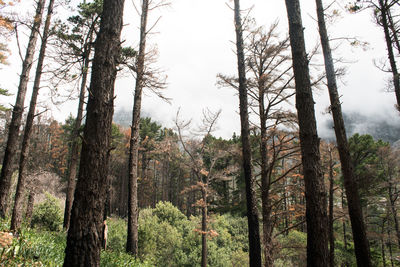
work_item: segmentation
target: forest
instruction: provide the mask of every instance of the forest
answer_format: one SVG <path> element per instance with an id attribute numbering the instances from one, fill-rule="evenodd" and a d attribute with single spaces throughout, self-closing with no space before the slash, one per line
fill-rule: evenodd
<path id="1" fill-rule="evenodd" d="M 269 4 L 261 0 L 192 1 L 182 0 L 0 0 L 0 266 L 241 266 L 373 267 L 400 266 L 400 188 L 400 77 L 398 64 L 400 56 L 400 2 L 396 0 L 287 0 Z M 362 75 L 357 75 L 352 66 L 359 64 L 348 54 L 362 55 Z M 366 38 L 347 34 L 351 27 L 372 33 Z M 344 19 L 355 22 L 343 26 Z M 221 24 L 228 27 L 219 33 Z M 197 14 L 189 14 L 190 6 Z"/>

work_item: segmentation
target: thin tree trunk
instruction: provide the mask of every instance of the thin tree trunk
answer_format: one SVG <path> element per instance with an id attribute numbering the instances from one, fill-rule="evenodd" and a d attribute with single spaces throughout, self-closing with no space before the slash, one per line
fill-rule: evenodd
<path id="1" fill-rule="evenodd" d="M 384 226 L 385 222 L 383 219 L 381 229 L 381 251 L 383 267 L 386 267 L 386 262 L 385 251 L 384 234 Z"/>
<path id="2" fill-rule="evenodd" d="M 310 81 L 308 62 L 305 46 L 303 28 L 300 9 L 300 5 L 298 0 L 286 0 L 286 5 L 289 23 L 289 30 L 292 53 L 293 66 L 296 88 L 296 106 L 298 113 L 299 128 L 302 157 L 302 163 L 304 174 L 306 202 L 307 238 L 307 266 L 328 266 L 329 251 L 328 248 L 328 230 L 327 207 L 325 187 L 321 167 L 319 145 L 320 140 L 317 133 L 314 105 Z"/>
<path id="3" fill-rule="evenodd" d="M 387 245 L 389 249 L 390 256 L 391 266 L 394 267 L 393 254 L 391 240 L 391 234 L 389 222 L 388 220 L 388 225 L 387 230 L 388 238 Z"/>
<path id="4" fill-rule="evenodd" d="M 103 213 L 108 176 L 107 172 L 110 154 L 112 121 L 114 105 L 114 87 L 121 42 L 120 37 L 122 26 L 124 0 L 104 0 L 99 33 L 96 40 L 94 58 L 91 77 L 90 92 L 87 107 L 87 117 L 84 131 L 79 172 L 72 209 L 70 225 L 67 238 L 67 246 L 65 252 L 64 267 L 91 266 L 100 266 L 101 237 L 103 226 Z"/>
<path id="5" fill-rule="evenodd" d="M 395 204 L 395 198 L 393 194 L 393 189 L 392 187 L 393 185 L 391 181 L 389 181 L 388 193 L 389 197 L 390 207 L 393 218 L 394 223 L 395 227 L 396 235 L 398 243 L 399 248 L 400 246 L 400 232 L 398 220 L 397 214 L 397 210 Z"/>
<path id="6" fill-rule="evenodd" d="M 47 11 L 47 15 L 42 35 L 42 41 L 37 66 L 33 88 L 30 104 L 25 126 L 23 139 L 21 148 L 21 152 L 19 164 L 18 182 L 16 190 L 14 207 L 12 214 L 10 231 L 18 231 L 21 225 L 23 211 L 22 211 L 25 198 L 26 174 L 26 166 L 28 161 L 33 124 L 38 95 L 39 93 L 44 60 L 45 59 L 47 43 L 51 21 L 51 17 L 53 12 L 54 0 L 50 0 Z"/>
<path id="7" fill-rule="evenodd" d="M 206 267 L 207 265 L 207 190 L 206 188 L 202 188 L 202 197 L 204 202 L 202 208 L 202 226 L 201 230 L 202 238 L 202 250 L 201 263 L 201 267 Z M 208 186 L 208 180 L 204 186 Z"/>
<path id="8" fill-rule="evenodd" d="M 271 245 L 272 240 L 271 236 L 273 229 L 271 218 L 271 206 L 269 194 L 271 181 L 270 180 L 270 176 L 268 171 L 267 144 L 267 136 L 266 119 L 264 99 L 264 90 L 262 84 L 259 84 L 258 88 L 259 96 L 259 106 L 260 128 L 260 146 L 261 168 L 261 186 L 262 214 L 263 232 L 262 230 L 263 238 L 262 237 L 263 242 L 264 266 L 268 267 L 273 266 L 272 243 Z M 258 76 L 261 77 L 262 73 Z"/>
<path id="9" fill-rule="evenodd" d="M 245 61 L 243 39 L 243 33 L 240 9 L 240 4 L 239 0 L 234 0 L 234 17 L 236 37 L 236 43 L 238 63 L 239 89 L 239 102 L 241 126 L 242 155 L 244 175 L 246 187 L 247 216 L 248 220 L 249 250 L 250 267 L 261 266 L 262 263 L 261 258 L 261 250 L 259 228 L 259 222 L 256 198 L 254 188 L 255 182 L 252 176 L 251 155 L 251 148 L 249 135 L 250 133 L 249 129 L 248 108 Z"/>
<path id="10" fill-rule="evenodd" d="M 25 216 L 25 220 L 28 226 L 29 225 L 30 225 L 32 217 L 34 205 L 36 193 L 35 194 L 35 189 L 31 189 L 28 199 L 28 201 Z"/>
<path id="11" fill-rule="evenodd" d="M 334 123 L 334 127 L 338 148 L 341 163 L 341 167 L 344 180 L 345 191 L 348 203 L 349 214 L 352 228 L 355 251 L 358 266 L 371 266 L 369 243 L 366 234 L 365 226 L 360 201 L 357 184 L 355 180 L 354 170 L 351 159 L 347 139 L 345 127 L 342 114 L 339 96 L 337 89 L 336 77 L 333 60 L 326 28 L 322 0 L 316 0 L 318 20 L 320 37 L 323 50 L 328 87 L 331 105 L 330 107 L 332 114 Z"/>
<path id="12" fill-rule="evenodd" d="M 334 218 L 333 213 L 333 208 L 334 182 L 333 168 L 334 166 L 332 156 L 332 151 L 330 147 L 329 149 L 329 250 L 330 248 L 329 257 L 329 265 L 330 267 L 334 267 L 334 261 L 335 263 L 334 254 L 334 248 L 335 250 L 334 241 L 334 235 L 333 222 Z"/>
<path id="13" fill-rule="evenodd" d="M 128 217 L 128 227 L 126 251 L 136 256 L 138 252 L 138 206 L 137 183 L 138 157 L 139 139 L 139 129 L 141 106 L 144 73 L 145 55 L 146 41 L 147 29 L 146 31 L 149 2 L 148 0 L 142 0 L 142 8 L 140 32 L 140 37 L 139 52 L 137 62 L 137 75 L 136 80 L 134 102 L 132 114 L 131 139 L 130 140 L 129 165 L 129 178 Z"/>
<path id="14" fill-rule="evenodd" d="M 28 82 L 29 82 L 29 74 L 32 66 L 35 49 L 42 20 L 42 16 L 45 4 L 45 0 L 39 0 L 37 3 L 36 13 L 34 18 L 31 32 L 28 43 L 26 54 L 22 66 L 22 73 L 21 71 L 17 95 L 15 104 L 13 108 L 12 117 L 8 133 L 8 137 L 4 155 L 2 167 L 0 175 L 0 217 L 4 218 L 7 214 L 8 206 L 8 197 L 11 185 L 11 178 L 14 168 L 13 166 L 18 144 L 20 128 Z"/>
<path id="15" fill-rule="evenodd" d="M 70 160 L 68 168 L 68 172 L 67 181 L 68 181 L 66 198 L 65 207 L 63 227 L 67 230 L 69 227 L 73 197 L 75 189 L 75 182 L 77 169 L 79 158 L 79 133 L 82 123 L 84 108 L 85 96 L 87 80 L 89 66 L 90 62 L 90 58 L 92 38 L 93 33 L 89 33 L 90 35 L 89 39 L 89 43 L 85 45 L 84 58 L 83 57 L 84 62 L 82 70 L 82 76 L 78 106 L 77 116 L 75 121 L 74 128 L 72 132 L 72 142 L 71 149 Z"/>
<path id="16" fill-rule="evenodd" d="M 398 110 L 400 111 L 400 78 L 397 67 L 393 49 L 391 36 L 390 36 L 388 20 L 387 6 L 385 5 L 383 0 L 379 0 L 379 9 L 381 13 L 381 21 L 385 36 L 386 44 L 387 47 L 388 57 L 390 64 L 393 77 L 393 83 L 394 87 Z"/>

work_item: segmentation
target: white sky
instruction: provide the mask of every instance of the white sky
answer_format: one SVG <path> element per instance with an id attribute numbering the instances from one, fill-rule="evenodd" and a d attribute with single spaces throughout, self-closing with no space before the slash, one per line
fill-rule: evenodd
<path id="1" fill-rule="evenodd" d="M 222 112 L 218 125 L 218 129 L 214 134 L 227 138 L 231 137 L 233 132 L 241 132 L 238 111 L 238 98 L 232 89 L 216 87 L 216 77 L 217 73 L 236 74 L 236 56 L 233 51 L 235 38 L 233 24 L 233 13 L 226 4 L 234 4 L 225 0 L 172 0 L 171 7 L 160 10 L 162 17 L 155 30 L 158 34 L 152 35 L 148 45 L 157 45 L 160 55 L 158 66 L 164 69 L 168 77 L 168 88 L 164 94 L 172 99 L 172 105 L 165 103 L 149 92 L 143 99 L 142 114 L 149 116 L 168 127 L 172 127 L 177 108 L 181 107 L 181 113 L 185 119 L 192 118 L 196 121 L 200 121 L 203 108 L 209 108 L 215 111 L 222 108 Z M 368 50 L 354 48 L 344 45 L 334 52 L 351 63 L 347 64 L 348 72 L 339 88 L 344 111 L 358 111 L 367 116 L 380 116 L 388 118 L 395 123 L 400 123 L 394 108 L 395 99 L 394 94 L 381 92 L 385 86 L 385 75 L 373 65 L 373 59 L 387 58 L 383 34 L 373 23 L 370 10 L 356 15 L 350 15 L 341 9 L 342 16 L 329 29 L 333 37 L 348 37 L 357 36 L 370 43 Z M 242 9 L 254 6 L 251 15 L 256 18 L 258 25 L 268 26 L 278 18 L 282 35 L 287 31 L 287 19 L 284 1 L 241 0 Z M 306 38 L 307 48 L 311 49 L 319 39 L 315 17 L 315 3 L 310 0 L 301 1 Z M 123 38 L 126 45 L 137 46 L 139 19 L 130 0 L 126 0 L 125 16 Z M 134 80 L 130 78 L 122 78 L 117 81 L 115 106 L 117 110 L 121 108 L 132 110 Z M 13 49 L 13 53 L 9 60 L 11 64 L 0 70 L 1 84 L 12 92 L 16 90 L 20 68 L 17 51 Z M 328 115 L 321 114 L 328 106 L 329 100 L 325 90 L 318 92 L 315 96 L 318 123 L 323 122 Z M 69 113 L 76 114 L 76 102 L 70 102 L 52 110 L 52 115 L 59 120 L 63 120 Z M 158 18 L 160 13 L 150 14 L 152 22 Z M 9 103 L 13 103 L 15 97 L 9 97 Z M 26 104 L 30 100 L 28 94 Z M 11 41 L 10 48 L 14 47 Z"/>

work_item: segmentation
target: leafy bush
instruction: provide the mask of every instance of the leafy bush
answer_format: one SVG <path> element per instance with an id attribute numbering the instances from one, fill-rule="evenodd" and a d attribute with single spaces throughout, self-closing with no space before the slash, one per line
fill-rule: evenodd
<path id="1" fill-rule="evenodd" d="M 32 226 L 38 226 L 41 228 L 51 231 L 59 231 L 62 225 L 63 219 L 63 214 L 62 210 L 60 206 L 60 200 L 48 193 L 46 193 L 46 198 L 43 202 L 36 206 L 35 206 L 31 222 Z"/>
<path id="2" fill-rule="evenodd" d="M 125 251 L 125 247 L 127 238 L 127 224 L 125 220 L 118 218 L 108 218 L 107 221 L 108 229 L 108 233 L 107 250 L 118 251 Z"/>

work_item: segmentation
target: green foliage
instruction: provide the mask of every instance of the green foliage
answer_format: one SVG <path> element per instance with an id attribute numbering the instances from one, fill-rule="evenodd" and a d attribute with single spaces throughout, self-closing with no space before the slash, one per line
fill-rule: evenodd
<path id="1" fill-rule="evenodd" d="M 151 267 L 152 265 L 146 262 L 143 262 L 143 263 L 136 259 L 132 256 L 126 253 L 122 252 L 108 251 L 104 251 L 104 249 L 101 253 L 101 259 L 100 266 L 103 267 Z"/>
<path id="2" fill-rule="evenodd" d="M 146 259 L 156 266 L 200 266 L 201 252 L 201 235 L 195 230 L 199 228 L 201 218 L 193 216 L 189 219 L 170 203 L 166 202 L 161 202 L 156 205 L 156 208 L 142 210 L 139 217 L 139 252 L 141 259 Z M 239 262 L 245 264 L 239 266 L 246 266 L 248 260 L 247 247 L 247 227 L 245 219 L 226 215 L 221 216 L 211 216 L 209 230 L 213 229 L 213 235 L 208 235 L 208 264 L 211 266 L 238 266 Z"/>
<path id="3" fill-rule="evenodd" d="M 107 221 L 108 229 L 108 233 L 107 250 L 115 251 L 116 252 L 125 250 L 125 246 L 127 237 L 127 228 L 126 221 L 122 219 L 114 218 L 108 218 Z"/>
<path id="4" fill-rule="evenodd" d="M 290 232 L 287 236 L 284 235 L 280 236 L 279 241 L 281 248 L 277 257 L 276 263 L 275 261 L 276 266 L 296 266 L 300 267 L 302 266 L 306 266 L 307 261 L 306 260 L 306 255 L 307 237 L 306 233 L 300 232 L 295 230 Z"/>
<path id="5" fill-rule="evenodd" d="M 23 229 L 18 239 L 14 239 L 12 246 L 2 252 L 3 257 L 2 259 L 1 266 L 34 266 L 35 263 L 40 263 L 42 264 L 37 266 L 62 266 L 64 258 L 65 243 L 65 234 L 63 233 L 40 231 L 36 231 L 32 229 Z"/>
<path id="6" fill-rule="evenodd" d="M 51 231 L 59 231 L 62 225 L 63 221 L 63 214 L 62 210 L 60 206 L 60 200 L 48 193 L 46 193 L 46 198 L 43 202 L 36 206 L 35 206 L 31 222 L 33 226 L 38 226 L 41 228 Z"/>

